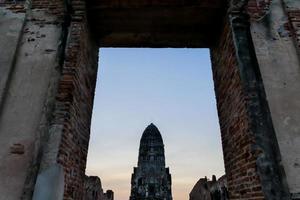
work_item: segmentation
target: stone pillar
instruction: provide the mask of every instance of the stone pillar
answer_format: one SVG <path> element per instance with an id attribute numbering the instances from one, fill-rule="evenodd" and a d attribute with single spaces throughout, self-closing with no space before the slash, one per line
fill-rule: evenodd
<path id="1" fill-rule="evenodd" d="M 218 46 L 211 50 L 212 57 L 213 71 L 222 139 L 225 167 L 230 195 L 230 199 L 290 199 L 289 190 L 286 183 L 283 169 L 280 162 L 281 160 L 276 136 L 274 130 L 262 80 L 252 41 L 249 21 L 244 9 L 247 1 L 233 1 L 228 13 L 228 22 L 224 26 Z"/>
<path id="2" fill-rule="evenodd" d="M 299 58 L 300 32 L 300 1 L 279 0 L 265 1 L 265 3 L 254 0 L 249 1 L 247 9 L 251 17 L 251 33 L 253 40 L 254 46 L 266 92 L 266 97 L 268 101 L 271 115 L 274 126 L 276 136 L 278 141 L 281 160 L 287 179 L 288 186 L 293 198 L 300 198 L 300 133 L 300 117 L 299 113 L 300 109 L 300 62 Z"/>
<path id="3" fill-rule="evenodd" d="M 98 48 L 91 35 L 86 18 L 85 1 L 74 1 L 71 6 L 73 11 L 69 19 L 69 25 L 67 30 L 67 38 L 63 63 L 54 107 L 53 116 L 49 130 L 49 139 L 44 150 L 40 170 L 46 169 L 50 166 L 57 163 L 64 167 L 65 177 L 64 199 L 83 199 L 84 189 L 84 183 L 86 163 L 90 133 L 90 127 L 96 81 L 98 62 Z"/>
<path id="4" fill-rule="evenodd" d="M 5 50 L 1 45 L 0 56 L 0 143 L 1 147 L 0 154 L 0 189 L 1 197 L 6 200 L 25 199 L 40 198 L 47 199 L 52 197 L 41 197 L 40 184 L 63 183 L 63 190 L 57 186 L 57 194 L 51 196 L 60 197 L 62 192 L 65 199 L 82 199 L 83 191 L 83 184 L 90 130 L 90 123 L 96 78 L 98 58 L 98 48 L 92 38 L 87 24 L 84 0 L 72 1 L 56 0 L 52 1 L 44 0 L 34 0 L 26 2 L 17 0 L 17 4 L 11 1 L 0 1 L 0 43 L 5 45 Z"/>
<path id="5" fill-rule="evenodd" d="M 57 83 L 60 76 L 60 66 L 59 61 L 62 57 L 61 49 L 62 39 L 62 34 L 61 17 L 51 12 L 47 9 L 35 9 L 34 5 L 24 1 L 1 1 L 0 6 L 0 44 L 1 42 L 0 52 L 0 142 L 1 147 L 0 154 L 0 190 L 1 198 L 6 200 L 25 199 L 27 195 L 32 196 L 33 187 L 39 167 L 41 152 L 47 137 L 48 127 L 51 117 L 55 94 L 57 90 Z M 59 13 L 62 6 L 58 2 L 55 6 L 55 10 Z"/>

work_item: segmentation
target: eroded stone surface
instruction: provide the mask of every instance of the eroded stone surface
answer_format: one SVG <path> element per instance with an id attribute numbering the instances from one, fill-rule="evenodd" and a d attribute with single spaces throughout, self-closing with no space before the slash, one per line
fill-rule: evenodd
<path id="1" fill-rule="evenodd" d="M 57 164 L 51 166 L 38 175 L 35 187 L 34 194 L 32 200 L 61 200 L 63 199 L 64 191 L 64 171 L 62 166 Z"/>
<path id="2" fill-rule="evenodd" d="M 267 193 L 261 189 L 267 187 L 269 196 L 278 192 L 272 187 L 273 181 L 269 171 L 274 172 L 265 161 L 272 152 L 272 157 L 281 157 L 287 179 L 286 181 L 294 198 L 299 198 L 299 114 L 299 58 L 300 14 L 299 2 L 294 0 L 255 0 L 243 1 L 250 16 L 251 34 L 254 44 L 255 51 L 251 58 L 257 57 L 264 84 L 271 113 L 263 118 L 272 118 L 277 138 L 266 137 L 253 128 L 254 117 L 249 112 L 249 105 L 261 107 L 250 99 L 260 94 L 245 92 L 245 84 L 241 80 L 241 76 L 239 63 L 250 58 L 236 55 L 244 48 L 237 49 L 232 40 L 238 33 L 232 32 L 226 10 L 228 2 L 216 0 L 171 0 L 163 1 L 143 0 L 139 1 L 133 0 L 124 1 L 116 0 L 93 0 L 61 1 L 35 0 L 29 1 L 28 14 L 25 19 L 25 7 L 20 0 L 16 4 L 11 0 L 0 0 L 0 53 L 0 160 L 0 198 L 7 200 L 19 199 L 25 187 L 29 187 L 28 200 L 32 197 L 31 193 L 36 180 L 37 172 L 41 173 L 53 164 L 60 163 L 66 175 L 64 191 L 64 199 L 83 199 L 86 158 L 88 149 L 90 120 L 92 110 L 97 67 L 98 46 L 157 47 L 211 47 L 214 79 L 218 110 L 221 128 L 224 157 L 229 192 L 232 199 L 264 199 Z M 280 152 L 274 151 L 263 152 L 258 146 L 278 142 Z M 246 83 L 251 86 L 255 81 L 255 77 Z M 264 170 L 257 171 L 258 163 Z M 266 181 L 262 181 L 262 177 L 269 177 Z M 13 144 L 21 144 L 25 148 L 18 146 Z M 260 134 L 260 142 L 256 139 Z"/>
<path id="3" fill-rule="evenodd" d="M 114 194 L 112 190 L 107 190 L 105 194 L 103 191 L 103 190 L 100 178 L 95 176 L 86 176 L 84 182 L 84 189 L 85 187 L 83 199 L 86 200 L 114 200 Z"/>
<path id="4" fill-rule="evenodd" d="M 200 178 L 200 179 L 195 185 L 190 193 L 190 200 L 229 200 L 229 196 L 228 191 L 226 176 L 225 175 L 216 180 L 215 176 L 212 177 L 212 180 L 208 180 L 205 176 L 205 178 Z"/>

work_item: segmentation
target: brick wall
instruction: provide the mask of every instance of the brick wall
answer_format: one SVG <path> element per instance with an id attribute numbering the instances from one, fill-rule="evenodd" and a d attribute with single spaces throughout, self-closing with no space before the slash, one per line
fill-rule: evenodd
<path id="1" fill-rule="evenodd" d="M 299 78 L 299 65 L 300 25 L 300 6 L 299 1 L 277 0 L 264 1 L 254 0 L 250 0 L 247 6 L 247 10 L 251 18 L 251 33 L 255 48 L 255 52 L 259 63 L 259 67 L 261 72 L 273 123 L 277 140 L 273 143 L 278 143 L 278 148 L 273 152 L 278 151 L 277 155 L 278 165 L 280 169 L 283 183 L 286 193 L 299 196 L 299 173 L 298 169 L 294 167 L 296 160 L 299 160 L 299 141 L 295 134 L 293 127 L 298 126 L 300 118 L 296 110 L 300 110 L 297 101 L 299 98 L 297 94 Z M 293 123 L 287 123 L 283 120 L 288 117 Z"/>
<path id="2" fill-rule="evenodd" d="M 296 6 L 290 5 L 291 4 L 289 1 L 285 0 L 281 0 L 281 2 L 285 10 L 288 20 L 287 24 L 285 25 L 285 29 L 289 31 L 290 32 L 289 36 L 293 36 L 297 45 L 299 51 L 300 45 L 300 8 Z M 251 19 L 257 21 L 262 19 L 267 15 L 270 13 L 271 6 L 273 2 L 272 0 L 258 1 L 260 0 L 249 0 L 247 6 L 247 11 L 251 17 Z"/>
<path id="3" fill-rule="evenodd" d="M 70 30 L 67 45 L 65 62 L 62 71 L 62 76 L 59 85 L 59 89 L 57 97 L 56 112 L 56 118 L 55 123 L 64 125 L 62 139 L 59 149 L 58 162 L 64 166 L 65 172 L 65 190 L 64 199 L 82 199 L 83 187 L 86 163 L 90 133 L 90 123 L 92 111 L 97 69 L 98 55 L 98 48 L 90 40 L 90 36 L 85 22 L 71 22 Z"/>
<path id="4" fill-rule="evenodd" d="M 85 179 L 84 186 L 85 192 L 84 190 L 84 195 L 82 199 L 87 200 L 114 200 L 114 194 L 112 190 L 107 190 L 105 194 L 103 191 L 103 190 L 100 178 L 96 176 L 86 176 Z"/>
<path id="5" fill-rule="evenodd" d="M 294 37 L 298 51 L 300 52 L 300 8 L 298 9 L 288 9 L 287 7 L 287 14 L 289 21 L 289 26 L 291 33 L 292 36 Z"/>
<path id="6" fill-rule="evenodd" d="M 265 15 L 269 13 L 270 6 L 272 2 L 272 0 L 266 0 L 262 1 L 256 0 L 249 0 L 248 3 L 247 8 L 247 12 L 249 13 L 253 20 L 258 20 L 265 16 Z"/>
<path id="7" fill-rule="evenodd" d="M 64 167 L 65 175 L 65 186 L 64 199 L 82 199 L 83 195 L 86 162 L 90 130 L 90 123 L 92 111 L 98 59 L 98 49 L 90 34 L 86 19 L 85 6 L 85 0 L 75 0 L 69 4 L 61 0 L 48 1 L 44 0 L 32 0 L 31 9 L 43 9 L 49 14 L 56 16 L 59 20 L 53 22 L 63 27 L 62 37 L 61 72 L 51 126 L 62 126 L 63 130 L 56 161 Z M 252 149 L 256 144 L 256 139 L 250 128 L 250 121 L 247 107 L 249 99 L 243 89 L 230 27 L 225 23 L 217 46 L 211 49 L 213 72 L 222 139 L 225 167 L 230 195 L 230 199 L 250 199 L 254 200 L 263 199 L 262 186 L 258 173 L 256 160 L 261 153 Z M 248 11 L 255 20 L 259 19 L 265 15 L 269 8 L 271 1 L 258 1 L 251 0 L 248 5 Z M 291 29 L 296 41 L 300 44 L 300 24 L 300 17 L 299 10 L 289 9 L 288 14 Z M 13 4 L 5 3 L 17 12 L 24 12 L 23 4 Z"/>
<path id="8" fill-rule="evenodd" d="M 60 51 L 59 59 L 61 66 L 61 73 L 58 85 L 58 90 L 56 95 L 54 109 L 50 127 L 49 130 L 55 130 L 55 127 L 62 127 L 62 133 L 57 132 L 53 134 L 61 134 L 58 141 L 59 145 L 58 149 L 52 151 L 48 149 L 44 157 L 43 167 L 55 162 L 59 163 L 63 166 L 65 174 L 64 199 L 83 199 L 85 171 L 90 133 L 90 124 L 92 112 L 97 70 L 98 56 L 98 48 L 92 38 L 88 26 L 86 18 L 85 1 L 81 0 L 72 1 L 70 4 L 61 0 L 50 1 L 42 0 L 33 0 L 31 9 L 41 9 L 50 15 L 56 16 L 58 20 L 55 22 L 62 27 Z M 56 162 L 48 155 L 56 153 Z"/>
<path id="9" fill-rule="evenodd" d="M 16 1 L 10 0 L 0 0 L 0 8 L 3 7 L 16 13 L 24 13 L 26 12 L 25 7 L 25 0 L 20 0 Z"/>
<path id="10" fill-rule="evenodd" d="M 259 152 L 253 152 L 252 147 L 255 143 L 255 139 L 250 129 L 249 120 L 249 116 L 247 112 L 247 97 L 243 90 L 236 57 L 235 50 L 233 43 L 231 30 L 228 24 L 226 24 L 222 32 L 218 46 L 211 49 L 211 53 L 216 96 L 221 133 L 226 174 L 228 181 L 228 187 L 230 195 L 230 199 L 254 199 L 252 200 L 264 199 L 260 181 L 256 167 L 256 160 Z"/>
<path id="11" fill-rule="evenodd" d="M 33 0 L 31 3 L 31 9 L 42 9 L 46 11 L 50 14 L 58 16 L 63 16 L 65 13 L 65 8 L 64 1 L 62 0 L 55 0 L 51 1 L 41 0 Z"/>
<path id="12" fill-rule="evenodd" d="M 86 21 L 85 4 L 84 0 L 79 0 L 73 1 L 69 4 L 63 0 L 56 0 L 52 1 L 44 0 L 34 0 L 29 3 L 30 13 L 38 12 L 52 19 L 47 21 L 43 19 L 35 18 L 34 15 L 28 14 L 27 20 L 41 27 L 47 27 L 48 24 L 60 27 L 60 42 L 56 49 L 52 49 L 51 52 L 55 51 L 59 62 L 59 66 L 54 66 L 60 73 L 60 77 L 55 84 L 58 89 L 53 89 L 56 97 L 54 103 L 50 105 L 46 114 L 49 121 L 49 127 L 45 134 L 45 138 L 37 138 L 39 144 L 36 151 L 44 152 L 40 162 L 36 157 L 30 167 L 38 170 L 41 161 L 41 167 L 39 173 L 56 162 L 60 164 L 64 167 L 65 177 L 65 182 L 64 199 L 82 199 L 84 187 L 84 182 L 87 153 L 90 130 L 90 124 L 96 78 L 98 58 L 98 48 L 92 40 Z M 24 1 L 18 1 L 15 3 L 11 1 L 0 1 L 0 6 L 5 6 L 16 12 L 25 12 L 24 7 Z M 35 182 L 36 174 L 28 173 L 24 199 L 31 199 L 32 192 Z M 52 137 L 61 134 L 58 149 L 54 146 Z M 62 127 L 62 134 L 56 131 L 55 127 Z"/>

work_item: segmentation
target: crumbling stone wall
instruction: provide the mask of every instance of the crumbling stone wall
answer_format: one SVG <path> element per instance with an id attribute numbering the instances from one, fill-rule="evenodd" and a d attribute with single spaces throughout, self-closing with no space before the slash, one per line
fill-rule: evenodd
<path id="1" fill-rule="evenodd" d="M 81 184 L 83 184 L 90 133 L 90 123 L 92 111 L 97 70 L 98 54 L 98 49 L 90 40 L 90 36 L 85 22 L 71 22 L 70 30 L 66 52 L 66 59 L 62 71 L 62 76 L 59 85 L 58 94 L 56 99 L 55 122 L 52 126 L 62 125 L 62 134 L 57 157 L 58 163 L 65 167 L 66 177 L 65 199 L 71 198 L 76 199 L 81 199 L 82 197 L 83 188 Z"/>
<path id="2" fill-rule="evenodd" d="M 205 178 L 200 178 L 200 179 L 195 185 L 189 195 L 189 200 L 227 200 L 229 199 L 228 192 L 226 176 L 225 175 L 216 180 L 216 176 L 213 175 L 212 180 L 208 180 L 205 176 Z"/>
<path id="3" fill-rule="evenodd" d="M 0 3 L 0 13 L 5 12 L 5 17 L 0 20 L 17 20 L 16 30 L 0 25 L 0 31 L 16 31 L 9 35 L 12 39 L 6 38 L 8 34 L 3 34 L 0 39 L 7 42 L 10 49 L 8 59 L 0 59 L 5 73 L 1 73 L 0 93 L 1 131 L 1 140 L 3 149 L 0 153 L 2 158 L 7 157 L 1 160 L 1 169 L 0 189 L 2 197 L 6 199 L 32 199 L 37 178 L 50 181 L 49 170 L 58 165 L 63 166 L 64 186 L 64 199 L 82 199 L 84 189 L 83 184 L 89 137 L 90 122 L 96 77 L 98 58 L 98 48 L 92 38 L 86 20 L 85 1 L 73 1 L 72 3 L 61 0 L 49 1 L 41 0 L 19 2 L 7 1 Z M 15 172 L 10 174 L 7 170 Z M 10 129 L 16 127 L 14 131 Z"/>
<path id="4" fill-rule="evenodd" d="M 104 193 L 108 200 L 114 200 L 114 192 L 111 190 L 107 190 L 106 193 Z"/>
<path id="5" fill-rule="evenodd" d="M 1 32 L 7 32 L 1 35 L 1 51 L 5 52 L 8 50 L 9 56 L 3 59 L 7 54 L 3 52 L 0 57 L 1 63 L 1 85 L 0 116 L 1 148 L 0 155 L 1 159 L 0 166 L 0 189 L 1 197 L 8 200 L 32 198 L 33 189 L 39 168 L 41 157 L 41 153 L 45 143 L 51 116 L 54 96 L 57 90 L 56 85 L 59 78 L 59 72 L 60 66 L 58 61 L 61 56 L 59 52 L 62 28 L 58 17 L 42 9 L 37 10 L 33 9 L 29 12 L 25 9 L 25 1 L 18 1 L 15 3 L 10 0 L 0 4 L 1 14 L 1 20 L 19 19 L 10 22 L 11 24 L 0 23 Z"/>
<path id="6" fill-rule="evenodd" d="M 300 177 L 296 174 L 300 173 L 299 163 L 300 159 L 300 138 L 298 132 L 300 126 L 299 105 L 300 75 L 299 71 L 300 61 L 299 57 L 300 5 L 300 1 L 280 0 L 264 1 L 252 0 L 248 2 L 247 10 L 250 15 L 251 29 L 251 33 L 257 58 L 262 76 L 268 102 L 278 144 L 278 148 L 280 152 L 279 162 L 283 165 L 288 187 L 294 198 L 300 198 Z"/>
<path id="7" fill-rule="evenodd" d="M 86 160 L 90 130 L 90 124 L 96 78 L 98 58 L 98 48 L 92 38 L 89 29 L 86 19 L 85 1 L 71 1 L 73 2 L 36 0 L 32 2 L 32 9 L 43 9 L 60 19 L 55 23 L 61 27 L 60 34 L 60 45 L 57 50 L 60 56 L 57 59 L 58 63 L 59 77 L 55 82 L 56 86 L 48 128 L 45 146 L 42 150 L 41 162 L 40 164 L 39 175 L 42 175 L 44 170 L 56 164 L 60 164 L 64 170 L 64 199 L 82 199 L 84 191 L 84 184 Z"/>
<path id="8" fill-rule="evenodd" d="M 47 177 L 47 170 L 57 167 L 63 167 L 64 199 L 82 199 L 84 192 L 84 176 L 89 137 L 90 122 L 96 77 L 98 53 L 98 48 L 90 30 L 86 13 L 86 5 L 84 0 L 69 1 L 61 0 L 48 1 L 44 0 L 20 1 L 16 4 L 11 0 L 0 1 L 0 14 L 6 13 L 0 17 L 0 43 L 6 45 L 0 48 L 0 143 L 1 147 L 0 154 L 0 194 L 7 199 L 31 199 L 37 178 Z M 230 199 L 288 199 L 287 190 L 292 193 L 293 198 L 299 197 L 299 122 L 299 50 L 299 1 L 285 0 L 262 1 L 250 0 L 246 8 L 250 16 L 250 33 L 245 28 L 245 19 L 241 20 L 231 11 L 232 16 L 224 16 L 224 23 L 220 28 L 220 33 L 215 46 L 211 46 L 211 52 L 218 110 L 222 135 L 223 149 Z M 15 26 L 8 29 L 2 25 L 11 20 Z M 248 1 L 229 1 L 243 3 Z M 253 46 L 249 45 L 253 38 Z M 286 184 L 284 173 L 287 177 Z"/>
<path id="9" fill-rule="evenodd" d="M 230 199 L 248 199 L 252 197 L 256 199 L 263 199 L 264 197 L 261 187 L 261 183 L 257 172 L 256 159 L 259 152 L 252 152 L 252 146 L 256 142 L 249 126 L 249 117 L 247 112 L 246 95 L 244 91 L 240 76 L 235 49 L 233 42 L 233 37 L 230 25 L 226 22 L 217 47 L 212 48 L 211 52 L 213 72 L 219 120 L 220 125 L 224 159 Z"/>
<path id="10" fill-rule="evenodd" d="M 105 192 L 104 194 L 100 178 L 95 176 L 86 176 L 84 182 L 84 192 L 83 199 L 86 200 L 114 200 L 114 194 L 112 190 L 107 190 L 106 194 Z"/>
<path id="11" fill-rule="evenodd" d="M 279 84 L 296 84 L 300 79 L 298 71 L 299 65 L 297 54 L 288 38 L 280 39 L 283 35 L 287 35 L 286 27 L 289 23 L 279 26 L 275 25 L 286 18 L 286 14 L 281 15 L 277 8 L 283 10 L 281 1 L 230 1 L 233 5 L 229 10 L 229 19 L 232 44 L 234 54 L 227 56 L 228 60 L 224 60 L 218 64 L 215 60 L 220 61 L 225 54 L 227 42 L 223 47 L 224 35 L 220 39 L 221 46 L 217 47 L 225 50 L 214 55 L 216 49 L 212 48 L 213 69 L 218 107 L 222 136 L 224 158 L 230 194 L 231 198 L 243 198 L 290 199 L 290 192 L 292 192 L 293 184 L 297 182 L 297 178 L 286 178 L 286 174 L 295 174 L 296 168 L 290 169 L 298 159 L 297 148 L 298 139 L 290 136 L 295 134 L 286 127 L 286 122 L 281 116 L 288 114 L 288 119 L 294 119 L 289 125 L 296 128 L 298 119 L 295 111 L 299 109 L 298 103 L 293 103 L 299 97 L 293 93 L 295 86 L 285 89 Z M 219 70 L 216 66 L 227 65 L 237 65 L 237 76 L 220 76 Z M 229 91 L 234 91 L 234 95 L 224 92 L 224 88 L 233 87 Z M 235 89 L 236 77 L 240 83 L 239 87 Z M 242 8 L 246 8 L 251 18 L 247 19 L 247 14 Z M 283 106 L 289 99 L 293 99 L 288 106 Z M 285 51 L 291 53 L 287 57 L 283 57 Z M 234 113 L 234 116 L 226 115 L 227 111 Z M 294 71 L 294 79 L 290 75 L 290 71 Z M 291 63 L 285 69 L 285 63 Z M 241 174 L 236 174 L 236 170 L 240 170 Z M 240 150 L 238 157 L 234 154 Z M 237 95 L 240 100 L 235 102 Z M 230 181 L 232 175 L 234 182 Z M 234 107 L 229 106 L 233 102 Z M 294 141 L 288 140 L 292 137 Z M 276 30 L 277 34 L 273 35 Z"/>

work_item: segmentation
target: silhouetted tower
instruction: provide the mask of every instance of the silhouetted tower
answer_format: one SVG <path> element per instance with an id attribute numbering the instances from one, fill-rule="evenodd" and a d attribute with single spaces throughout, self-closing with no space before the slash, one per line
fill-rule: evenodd
<path id="1" fill-rule="evenodd" d="M 172 200 L 171 185 L 171 175 L 169 172 L 169 168 L 165 167 L 164 145 L 163 142 L 162 137 L 158 129 L 155 125 L 151 123 L 145 130 L 140 141 L 139 153 L 138 162 L 138 166 L 134 168 L 134 173 L 132 174 L 131 185 L 131 193 L 130 200 Z"/>

